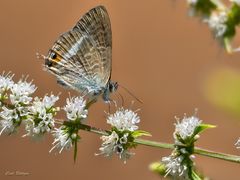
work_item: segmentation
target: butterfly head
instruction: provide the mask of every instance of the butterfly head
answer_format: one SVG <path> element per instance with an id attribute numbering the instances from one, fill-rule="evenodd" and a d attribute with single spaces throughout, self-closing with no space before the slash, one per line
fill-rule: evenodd
<path id="1" fill-rule="evenodd" d="M 108 88 L 110 93 L 115 92 L 118 88 L 118 84 L 119 83 L 115 82 L 110 81 L 109 84 Z"/>
<path id="2" fill-rule="evenodd" d="M 107 102 L 111 101 L 110 100 L 109 96 L 111 92 L 112 93 L 115 92 L 118 88 L 118 83 L 117 82 L 109 81 L 108 84 L 103 93 L 103 97 L 102 95 L 104 101 Z"/>

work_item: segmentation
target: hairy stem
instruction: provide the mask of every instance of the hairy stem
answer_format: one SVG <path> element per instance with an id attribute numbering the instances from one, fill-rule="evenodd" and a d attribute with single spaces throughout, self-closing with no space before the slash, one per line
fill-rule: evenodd
<path id="1" fill-rule="evenodd" d="M 238 163 L 240 163 L 240 156 L 233 155 L 227 154 L 222 153 L 204 149 L 197 147 L 195 147 L 194 150 L 194 154 L 198 154 L 204 156 L 215 158 L 227 161 Z M 149 140 L 139 139 L 140 138 L 136 139 L 133 141 L 137 144 L 142 145 L 159 148 L 170 149 L 174 149 L 174 144 L 170 144 L 166 143 L 153 141 Z M 81 124 L 79 128 L 86 131 L 94 133 L 100 135 L 108 135 L 109 133 L 109 131 L 104 130 L 89 126 L 90 125 Z"/>
<path id="2" fill-rule="evenodd" d="M 224 160 L 237 163 L 240 163 L 240 156 L 233 155 L 227 154 L 222 153 L 208 150 L 196 147 L 195 146 L 194 153 L 197 154 L 201 155 L 215 158 Z"/>

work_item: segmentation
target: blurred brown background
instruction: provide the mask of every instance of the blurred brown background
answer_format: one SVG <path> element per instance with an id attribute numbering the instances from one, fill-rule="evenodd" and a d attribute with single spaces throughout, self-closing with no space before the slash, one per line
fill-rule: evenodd
<path id="1" fill-rule="evenodd" d="M 144 101 L 143 105 L 135 103 L 134 108 L 141 108 L 141 120 L 140 129 L 152 132 L 152 139 L 167 142 L 173 142 L 172 135 L 175 121 L 174 116 L 182 117 L 184 113 L 190 115 L 194 112 L 194 108 L 198 108 L 200 117 L 206 123 L 216 124 L 218 128 L 204 132 L 197 144 L 202 147 L 227 153 L 231 153 L 240 155 L 240 151 L 235 148 L 234 144 L 240 134 L 240 122 L 238 118 L 225 113 L 208 102 L 204 95 L 202 88 L 205 79 L 215 68 L 226 66 L 240 70 L 240 54 L 229 55 L 225 53 L 213 39 L 208 27 L 200 22 L 199 18 L 190 18 L 187 14 L 187 6 L 185 1 L 159 0 L 140 1 L 134 0 L 101 0 L 10 0 L 4 1 L 0 0 L 0 71 L 11 71 L 15 73 L 15 79 L 20 78 L 22 74 L 29 74 L 38 88 L 36 95 L 42 96 L 46 93 L 52 92 L 57 93 L 62 91 L 60 105 L 64 105 L 64 101 L 69 92 L 56 84 L 55 77 L 42 70 L 42 62 L 36 59 L 35 52 L 46 53 L 58 36 L 72 27 L 83 14 L 95 6 L 101 4 L 107 7 L 111 20 L 113 35 L 113 79 L 127 87 L 138 97 Z M 51 136 L 46 136 L 42 142 L 35 142 L 29 139 L 20 137 L 25 133 L 23 129 L 17 134 L 9 137 L 1 136 L 0 141 L 1 150 L 0 157 L 0 179 L 36 179 L 56 179 L 60 180 L 71 179 L 105 179 L 109 180 L 132 179 L 144 180 L 149 179 L 156 180 L 160 178 L 148 170 L 148 163 L 159 160 L 163 155 L 168 155 L 171 151 L 140 146 L 134 151 L 136 155 L 125 164 L 117 158 L 107 159 L 101 156 L 93 156 L 98 150 L 101 141 L 98 135 L 81 132 L 82 140 L 79 144 L 77 164 L 73 164 L 73 150 L 60 154 L 48 153 L 53 140 Z M 239 165 L 205 157 L 197 156 L 196 161 L 200 171 L 213 179 L 239 179 Z M 107 106 L 100 102 L 92 107 L 88 123 L 98 127 L 106 128 L 103 110 L 107 110 Z M 18 171 L 31 173 L 27 176 L 5 176 L 6 171 Z M 133 98 L 120 89 L 128 106 Z"/>

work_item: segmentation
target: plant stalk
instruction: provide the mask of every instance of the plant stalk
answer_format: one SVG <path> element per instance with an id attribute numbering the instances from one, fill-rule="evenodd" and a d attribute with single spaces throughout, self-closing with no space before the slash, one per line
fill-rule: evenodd
<path id="1" fill-rule="evenodd" d="M 199 147 L 195 147 L 194 150 L 194 154 L 196 154 L 213 158 L 215 158 L 227 161 L 236 163 L 240 163 L 240 156 L 233 155 L 229 154 L 222 153 L 209 150 L 200 148 Z M 137 144 L 142 145 L 159 148 L 168 149 L 174 149 L 174 144 L 172 144 L 147 140 L 137 138 L 133 141 Z M 90 132 L 100 135 L 109 135 L 109 131 L 107 131 L 93 127 L 89 126 L 90 125 L 81 124 L 80 129 Z"/>

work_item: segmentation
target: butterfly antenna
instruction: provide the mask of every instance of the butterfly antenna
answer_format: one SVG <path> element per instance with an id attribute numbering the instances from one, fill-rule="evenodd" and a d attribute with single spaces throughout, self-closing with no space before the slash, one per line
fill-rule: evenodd
<path id="1" fill-rule="evenodd" d="M 118 101 L 120 101 L 120 98 L 117 93 L 114 93 L 114 94 Z"/>
<path id="2" fill-rule="evenodd" d="M 36 54 L 37 58 L 37 59 L 41 59 L 45 60 L 46 59 L 46 55 L 45 57 L 44 55 L 37 52 Z"/>
<path id="3" fill-rule="evenodd" d="M 120 96 L 121 100 L 121 104 L 123 108 L 125 102 L 123 96 L 118 92 L 116 93 Z"/>
<path id="4" fill-rule="evenodd" d="M 106 103 L 108 103 L 108 112 L 110 115 L 111 111 L 111 101 L 110 100 Z"/>
<path id="5" fill-rule="evenodd" d="M 139 102 L 143 104 L 143 101 L 135 96 L 132 92 L 122 85 L 119 84 L 120 88 L 121 87 L 133 97 Z"/>
<path id="6" fill-rule="evenodd" d="M 124 100 L 122 96 L 119 92 L 113 94 L 117 97 L 117 98 L 120 103 L 121 101 L 121 105 L 123 108 L 124 104 Z"/>

